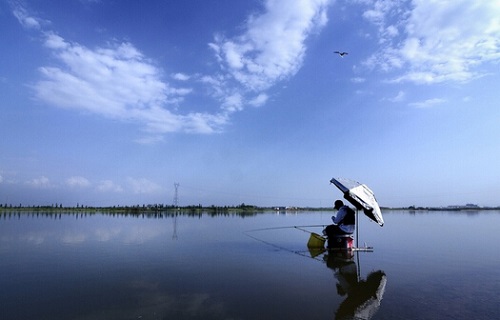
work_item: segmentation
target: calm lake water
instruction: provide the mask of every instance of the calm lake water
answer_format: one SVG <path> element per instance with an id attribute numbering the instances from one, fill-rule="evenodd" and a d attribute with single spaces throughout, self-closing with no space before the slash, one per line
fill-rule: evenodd
<path id="1" fill-rule="evenodd" d="M 384 211 L 385 226 L 381 228 L 360 213 L 358 246 L 373 246 L 373 252 L 359 252 L 351 257 L 334 254 L 309 252 L 306 245 L 310 231 L 321 233 L 321 227 L 292 228 L 329 224 L 331 212 L 267 213 L 243 217 L 235 215 L 167 216 L 159 217 L 88 214 L 45 215 L 33 213 L 0 213 L 0 319 L 13 319 L 274 319 L 378 319 L 498 319 L 500 315 L 500 255 L 497 247 L 500 242 L 500 211 L 456 212 L 428 212 Z"/>

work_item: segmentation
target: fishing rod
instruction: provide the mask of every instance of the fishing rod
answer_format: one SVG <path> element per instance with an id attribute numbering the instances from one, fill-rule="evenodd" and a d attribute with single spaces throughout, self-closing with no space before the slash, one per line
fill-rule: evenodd
<path id="1" fill-rule="evenodd" d="M 267 231 L 272 230 L 295 229 L 311 234 L 316 233 L 302 228 L 317 228 L 321 227 L 324 228 L 328 225 L 306 225 L 304 226 L 292 226 L 274 227 L 255 229 L 244 231 L 243 233 L 250 237 L 260 241 L 266 243 L 266 242 L 262 240 L 250 235 L 249 233 L 254 232 Z M 350 250 L 360 252 L 373 252 L 373 247 L 366 245 L 366 241 L 364 244 L 364 247 L 359 247 L 359 242 L 358 237 L 359 239 L 358 228 L 358 223 L 356 223 L 356 237 L 355 235 L 356 242 L 355 247 Z M 356 213 L 356 221 L 358 218 Z M 334 251 L 336 249 L 330 249 Z M 273 244 L 268 243 L 271 245 Z M 279 248 L 282 249 L 284 248 Z M 289 251 L 291 250 L 286 250 Z"/>
<path id="2" fill-rule="evenodd" d="M 271 230 L 290 229 L 297 229 L 302 231 L 311 233 L 310 231 L 302 229 L 300 228 L 305 228 L 322 227 L 326 227 L 326 225 L 307 225 L 303 226 L 290 226 L 278 227 L 274 227 L 255 229 L 245 231 L 245 233 L 247 232 L 251 232 L 266 231 Z"/>
<path id="3" fill-rule="evenodd" d="M 315 256 L 310 256 L 306 254 L 306 251 L 291 250 L 291 249 L 283 247 L 273 243 L 260 239 L 245 232 L 245 235 L 255 240 L 275 248 L 284 251 L 299 255 L 300 256 L 312 259 L 318 261 L 323 262 L 324 264 L 324 260 L 319 258 Z M 322 249 L 320 253 L 327 251 L 326 249 Z M 294 227 L 289 227 L 292 228 Z"/>

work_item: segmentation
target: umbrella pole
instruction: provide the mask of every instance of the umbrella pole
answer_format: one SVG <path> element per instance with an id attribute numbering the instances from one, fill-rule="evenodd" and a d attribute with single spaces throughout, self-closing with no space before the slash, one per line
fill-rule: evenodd
<path id="1" fill-rule="evenodd" d="M 356 228 L 356 246 L 357 250 L 359 248 L 358 243 L 359 245 L 359 239 L 358 241 L 359 236 L 358 225 L 359 221 L 358 214 L 359 216 L 359 211 L 360 210 L 356 209 L 356 220 L 355 224 Z"/>
<path id="2" fill-rule="evenodd" d="M 355 229 L 356 227 L 356 251 L 357 269 L 357 280 L 359 284 L 361 274 L 359 258 L 359 248 L 358 243 L 359 233 L 358 224 L 359 220 L 358 213 L 359 215 L 359 211 L 356 207 Z"/>
<path id="3" fill-rule="evenodd" d="M 361 275 L 360 263 L 359 258 L 359 250 L 356 250 L 357 269 L 357 282 L 359 283 Z"/>

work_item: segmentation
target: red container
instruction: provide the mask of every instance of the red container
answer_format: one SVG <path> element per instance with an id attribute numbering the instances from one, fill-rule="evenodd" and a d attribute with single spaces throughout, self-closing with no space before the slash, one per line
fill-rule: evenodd
<path id="1" fill-rule="evenodd" d="M 352 250 L 354 241 L 353 236 L 349 235 L 345 235 L 341 236 L 337 236 L 328 238 L 328 248 L 330 249 L 345 250 Z"/>

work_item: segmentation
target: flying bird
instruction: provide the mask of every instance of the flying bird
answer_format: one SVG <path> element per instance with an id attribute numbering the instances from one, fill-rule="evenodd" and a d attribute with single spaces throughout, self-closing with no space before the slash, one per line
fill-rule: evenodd
<path id="1" fill-rule="evenodd" d="M 348 55 L 348 52 L 333 51 L 335 52 L 333 53 L 336 53 L 340 55 L 340 57 L 342 57 L 343 59 L 344 55 Z"/>

